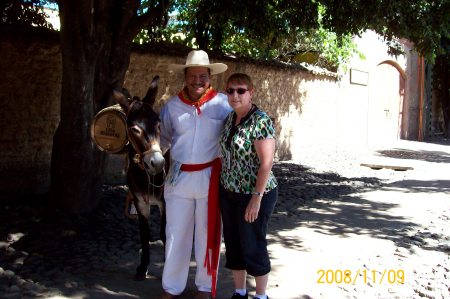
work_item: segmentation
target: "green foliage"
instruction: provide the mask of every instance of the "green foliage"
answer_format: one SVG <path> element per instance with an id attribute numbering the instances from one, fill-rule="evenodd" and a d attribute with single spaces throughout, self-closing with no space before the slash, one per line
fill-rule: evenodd
<path id="1" fill-rule="evenodd" d="M 174 43 L 179 42 L 181 32 L 178 28 L 173 26 L 173 16 L 171 16 L 177 8 L 175 5 L 171 5 L 168 9 L 163 19 L 159 24 L 152 24 L 151 26 L 143 28 L 141 30 L 136 36 L 133 40 L 134 43 L 145 44 L 151 42 L 159 42 L 164 41 Z M 148 8 L 152 7 L 153 3 L 151 3 L 147 0 L 142 0 L 140 9 L 138 10 L 138 14 L 140 15 L 146 12 Z M 182 36 L 181 40 L 185 40 Z"/>
<path id="2" fill-rule="evenodd" d="M 39 27 L 43 27 L 52 29 L 52 25 L 46 21 L 47 14 L 44 10 L 44 6 L 53 1 L 33 0 L 5 0 L 0 3 L 0 24 L 17 26 L 24 27 L 32 26 Z"/>
<path id="3" fill-rule="evenodd" d="M 157 42 L 165 40 L 165 36 L 170 36 L 170 32 L 169 34 L 167 25 L 169 18 L 168 12 L 175 7 L 170 5 L 166 11 L 162 17 L 163 18 L 158 18 L 157 22 L 152 22 L 146 26 L 143 27 L 134 38 L 132 42 L 140 44 L 145 44 L 151 42 Z M 141 0 L 140 5 L 137 10 L 137 15 L 141 16 L 147 13 L 151 10 L 155 8 L 158 2 L 154 0 L 149 1 L 147 0 Z"/>
<path id="4" fill-rule="evenodd" d="M 314 1 L 241 1 L 237 0 L 223 1 L 189 0 L 175 0 L 171 9 L 171 15 L 167 27 L 160 30 L 161 36 L 156 40 L 163 40 L 175 43 L 180 43 L 190 47 L 199 48 L 221 52 L 228 55 L 249 57 L 257 59 L 269 60 L 273 59 L 286 62 L 298 62 L 298 55 L 307 52 L 316 52 L 321 53 L 320 57 L 313 62 L 324 67 L 335 70 L 343 66 L 357 50 L 349 35 L 338 36 L 320 26 L 320 12 L 324 10 Z M 140 43 L 148 41 L 151 37 L 144 30 L 138 37 Z"/>
<path id="5" fill-rule="evenodd" d="M 180 33 L 184 38 L 185 43 L 205 49 L 216 50 L 235 55 L 243 55 L 261 59 L 269 59 L 274 58 L 289 62 L 289 55 L 298 50 L 297 43 L 301 42 L 304 51 L 321 51 L 321 64 L 337 67 L 342 66 L 356 50 L 350 40 L 351 36 L 360 35 L 363 31 L 371 29 L 383 36 L 392 54 L 401 54 L 399 39 L 405 38 L 413 42 L 417 50 L 423 55 L 432 60 L 437 54 L 442 52 L 441 39 L 450 37 L 450 0 L 399 0 L 395 1 L 379 0 L 368 1 L 364 0 L 269 0 L 226 0 L 176 0 L 172 2 L 176 13 L 176 20 L 169 24 L 166 39 L 170 40 L 174 33 Z M 283 55 L 284 52 L 293 52 L 288 55 Z M 176 42 L 183 42 L 182 38 Z"/>
<path id="6" fill-rule="evenodd" d="M 442 40 L 450 38 L 450 0 L 399 0 L 395 1 L 379 0 L 368 1 L 363 0 L 194 0 L 174 0 L 170 2 L 169 13 L 160 25 L 153 24 L 142 29 L 133 41 L 140 43 L 146 43 L 152 41 L 164 41 L 183 44 L 192 47 L 218 51 L 229 55 L 244 56 L 260 59 L 273 59 L 289 62 L 296 62 L 303 53 L 321 53 L 316 64 L 332 69 L 342 68 L 353 54 L 358 53 L 351 40 L 352 36 L 359 35 L 366 30 L 373 30 L 383 36 L 391 54 L 398 55 L 402 50 L 399 40 L 404 38 L 412 41 L 418 51 L 432 61 L 436 56 L 445 52 L 442 47 Z M 1 23 L 7 24 L 50 27 L 41 8 L 45 5 L 56 1 L 28 0 L 7 0 L 0 3 Z M 154 6 L 157 1 L 141 0 L 137 14 L 143 14 Z"/>
<path id="7" fill-rule="evenodd" d="M 353 35 L 344 33 L 340 35 L 324 28 L 322 24 L 324 9 L 320 4 L 318 7 L 318 26 L 307 31 L 303 31 L 299 28 L 298 30 L 292 32 L 281 39 L 281 44 L 276 50 L 275 59 L 287 62 L 299 62 L 303 61 L 323 67 L 333 71 L 340 69 L 345 72 L 347 65 L 353 55 L 357 54 L 362 58 L 364 58 L 362 54 L 358 52 L 356 44 L 353 41 Z"/>
<path id="8" fill-rule="evenodd" d="M 336 34 L 325 29 L 321 28 L 316 31 L 314 36 L 316 48 L 321 54 L 319 58 L 318 64 L 323 67 L 334 70 L 340 68 L 345 72 L 347 68 L 347 65 L 352 57 L 356 54 L 363 58 L 364 58 L 363 54 L 359 52 L 356 45 L 353 41 L 353 37 L 349 34 L 340 37 Z"/>
<path id="9" fill-rule="evenodd" d="M 369 1 L 361 0 L 347 0 L 343 1 L 327 0 L 318 0 L 325 8 L 323 21 L 324 27 L 333 31 L 339 34 L 344 33 L 356 34 L 367 29 L 372 29 L 384 37 L 388 45 L 392 46 L 391 52 L 396 53 L 398 49 L 396 46 L 398 39 L 405 38 L 413 42 L 418 51 L 432 61 L 438 53 L 442 52 L 441 43 L 441 39 L 450 37 L 450 0 L 400 0 L 396 1 L 378 0 Z"/>

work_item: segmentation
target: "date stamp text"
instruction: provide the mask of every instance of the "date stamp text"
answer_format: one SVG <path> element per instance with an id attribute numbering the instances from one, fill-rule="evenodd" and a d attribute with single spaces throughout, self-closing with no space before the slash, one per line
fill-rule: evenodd
<path id="1" fill-rule="evenodd" d="M 375 270 L 361 269 L 354 270 L 344 269 L 320 269 L 316 271 L 318 275 L 317 280 L 317 284 L 353 284 L 362 283 L 366 284 L 370 282 L 370 283 L 375 284 L 405 284 L 405 271 L 401 269 L 384 269 L 380 271 Z"/>

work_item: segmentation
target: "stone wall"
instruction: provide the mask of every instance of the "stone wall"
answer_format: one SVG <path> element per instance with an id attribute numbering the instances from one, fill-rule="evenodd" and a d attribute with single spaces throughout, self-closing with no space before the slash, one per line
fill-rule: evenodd
<path id="1" fill-rule="evenodd" d="M 24 35 L 4 35 L 0 41 L 0 101 L 1 105 L 0 114 L 0 141 L 1 145 L 0 154 L 0 190 L 22 193 L 35 192 L 40 193 L 48 190 L 49 178 L 50 157 L 52 145 L 52 138 L 59 120 L 59 105 L 61 74 L 61 56 L 57 37 L 45 35 Z"/>
<path id="2" fill-rule="evenodd" d="M 5 192 L 32 193 L 47 192 L 50 181 L 50 165 L 52 138 L 59 120 L 59 112 L 61 69 L 61 59 L 57 36 L 49 35 L 23 35 L 11 34 L 0 40 L 0 87 L 0 98 L 2 105 L 0 112 L 0 120 L 1 126 L 0 139 L 2 146 L 0 150 L 0 190 Z M 234 72 L 246 72 L 253 78 L 256 88 L 255 103 L 268 112 L 275 120 L 278 135 L 277 146 L 277 160 L 301 160 L 303 152 L 312 146 L 332 150 L 338 150 L 341 144 L 351 143 L 353 147 L 365 146 L 367 141 L 367 113 L 369 97 L 368 86 L 350 84 L 347 73 L 339 80 L 331 74 L 322 72 L 318 73 L 298 67 L 290 67 L 280 64 L 265 64 L 222 57 L 220 61 L 225 63 L 230 67 L 226 72 L 213 77 L 213 86 L 220 90 L 224 90 L 226 78 Z M 166 66 L 170 63 L 185 63 L 186 50 L 176 53 L 164 51 L 151 51 L 137 50 L 132 54 L 124 85 L 133 95 L 144 96 L 152 77 L 157 74 L 161 77 L 156 108 L 159 109 L 169 96 L 178 92 L 183 84 L 182 75 L 169 73 Z M 115 183 L 124 182 L 124 156 L 110 155 L 108 168 L 105 174 L 108 182 Z M 219 61 L 211 55 L 213 63 Z"/>

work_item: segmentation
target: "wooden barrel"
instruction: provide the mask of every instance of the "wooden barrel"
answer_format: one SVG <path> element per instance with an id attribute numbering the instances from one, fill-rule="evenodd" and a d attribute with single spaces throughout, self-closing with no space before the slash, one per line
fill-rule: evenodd
<path id="1" fill-rule="evenodd" d="M 97 113 L 91 125 L 91 137 L 96 146 L 101 150 L 111 154 L 116 154 L 123 153 L 128 142 L 126 126 L 126 114 L 120 106 L 121 105 L 118 104 L 110 106 L 103 109 Z"/>

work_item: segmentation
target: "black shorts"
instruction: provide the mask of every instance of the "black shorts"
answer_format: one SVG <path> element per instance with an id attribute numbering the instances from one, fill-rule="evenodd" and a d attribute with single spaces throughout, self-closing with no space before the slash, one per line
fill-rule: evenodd
<path id="1" fill-rule="evenodd" d="M 256 276 L 261 276 L 270 272 L 271 268 L 269 256 L 267 250 L 267 243 L 266 236 L 269 219 L 272 213 L 278 197 L 278 187 L 271 190 L 263 196 L 257 219 L 252 223 L 246 222 L 244 216 L 247 205 L 251 198 L 251 195 L 232 192 L 225 190 L 221 185 L 219 190 L 220 198 L 220 208 L 222 217 L 223 229 L 223 233 L 226 250 L 226 262 L 225 267 L 232 270 L 246 270 L 249 275 Z"/>

